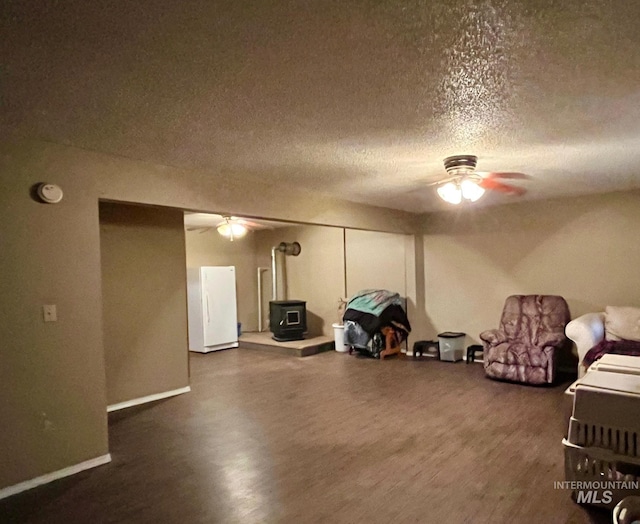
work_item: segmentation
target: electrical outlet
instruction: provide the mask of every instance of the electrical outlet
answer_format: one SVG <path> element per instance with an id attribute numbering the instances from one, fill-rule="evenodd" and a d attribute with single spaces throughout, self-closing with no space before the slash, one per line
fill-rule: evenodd
<path id="1" fill-rule="evenodd" d="M 43 305 L 43 314 L 44 322 L 56 322 L 57 320 L 57 314 L 56 305 Z"/>

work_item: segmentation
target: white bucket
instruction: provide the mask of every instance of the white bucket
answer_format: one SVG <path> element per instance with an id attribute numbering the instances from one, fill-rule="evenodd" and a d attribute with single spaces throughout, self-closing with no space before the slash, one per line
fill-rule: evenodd
<path id="1" fill-rule="evenodd" d="M 349 346 L 344 344 L 344 325 L 333 323 L 332 326 L 334 330 L 335 346 L 336 351 L 341 352 L 348 352 Z"/>

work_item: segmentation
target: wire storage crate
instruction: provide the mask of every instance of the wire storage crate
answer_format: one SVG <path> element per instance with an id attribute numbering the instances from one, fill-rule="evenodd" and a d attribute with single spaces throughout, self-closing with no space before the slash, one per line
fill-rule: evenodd
<path id="1" fill-rule="evenodd" d="M 605 354 L 588 369 L 592 370 L 596 370 L 621 373 L 635 375 L 640 375 L 640 358 L 635 356 L 611 354 Z"/>
<path id="2" fill-rule="evenodd" d="M 623 497 L 639 494 L 637 487 L 640 480 L 640 375 L 595 370 L 587 373 L 576 385 L 575 389 L 572 415 L 570 419 L 567 439 L 563 440 L 565 452 L 565 470 L 566 480 L 579 483 L 572 490 L 575 502 L 613 508 Z"/>
<path id="3" fill-rule="evenodd" d="M 594 447 L 610 450 L 619 455 L 634 458 L 640 458 L 640 376 L 600 371 L 587 373 L 576 386 L 574 396 L 573 411 L 569 424 L 568 441 L 573 444 L 586 447 Z"/>
<path id="4" fill-rule="evenodd" d="M 637 488 L 640 483 L 640 459 L 632 459 L 615 454 L 609 450 L 577 446 L 563 439 L 565 454 L 565 479 L 572 483 L 572 497 L 576 502 L 604 507 L 611 509 L 621 500 L 628 496 L 640 494 Z"/>

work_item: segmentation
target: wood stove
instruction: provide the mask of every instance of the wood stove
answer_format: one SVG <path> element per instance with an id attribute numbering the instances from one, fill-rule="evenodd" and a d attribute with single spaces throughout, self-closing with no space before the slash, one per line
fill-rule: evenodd
<path id="1" fill-rule="evenodd" d="M 307 329 L 306 320 L 306 302 L 298 300 L 276 300 L 270 302 L 270 329 L 273 334 L 272 338 L 277 341 L 287 341 L 300 340 L 304 339 L 304 333 Z"/>

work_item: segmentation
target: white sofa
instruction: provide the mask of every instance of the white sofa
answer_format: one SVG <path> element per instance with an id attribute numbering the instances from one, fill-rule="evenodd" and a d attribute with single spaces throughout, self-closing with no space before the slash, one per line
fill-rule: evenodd
<path id="1" fill-rule="evenodd" d="M 624 342 L 627 349 L 636 353 L 640 347 L 640 308 L 623 306 L 606 306 L 604 312 L 589 313 L 581 316 L 568 323 L 565 329 L 566 336 L 576 343 L 579 362 L 578 367 L 578 376 L 582 377 L 587 370 L 583 364 L 585 356 L 590 349 L 604 339 L 614 342 L 619 341 Z"/>
<path id="2" fill-rule="evenodd" d="M 586 313 L 568 323 L 565 329 L 566 336 L 574 342 L 576 346 L 578 357 L 578 377 L 580 378 L 586 373 L 586 368 L 583 364 L 584 357 L 590 349 L 604 339 L 605 333 L 605 312 Z"/>

